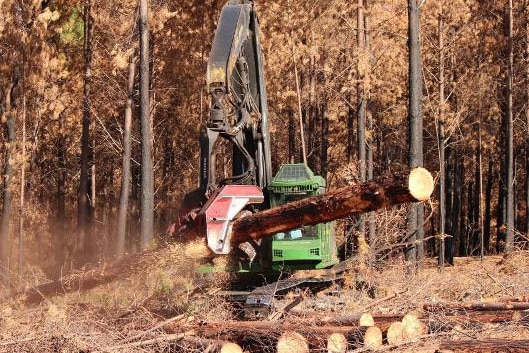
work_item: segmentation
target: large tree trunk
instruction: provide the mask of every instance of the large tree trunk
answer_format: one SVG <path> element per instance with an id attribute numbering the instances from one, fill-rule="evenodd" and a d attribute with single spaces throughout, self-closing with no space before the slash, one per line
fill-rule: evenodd
<path id="1" fill-rule="evenodd" d="M 26 176 L 26 103 L 26 89 L 25 54 L 23 54 L 22 71 L 22 117 L 21 122 L 22 128 L 21 161 L 20 182 L 19 189 L 20 193 L 19 214 L 19 221 L 18 238 L 19 242 L 18 247 L 18 262 L 19 274 L 23 275 L 24 253 L 24 231 L 25 209 L 25 198 Z"/>
<path id="2" fill-rule="evenodd" d="M 445 180 L 446 176 L 445 167 L 445 144 L 444 121 L 444 105 L 445 101 L 444 94 L 444 54 L 443 31 L 443 18 L 442 5 L 440 5 L 440 12 L 438 22 L 438 34 L 439 56 L 439 106 L 438 129 L 439 167 L 439 184 L 440 188 L 439 207 L 439 221 L 440 231 L 438 266 L 443 269 L 445 265 L 445 235 L 446 207 Z"/>
<path id="3" fill-rule="evenodd" d="M 117 229 L 116 250 L 116 255 L 120 256 L 124 254 L 125 250 L 127 223 L 127 215 L 129 207 L 130 184 L 131 174 L 131 169 L 130 165 L 131 159 L 131 135 L 132 113 L 132 108 L 134 91 L 135 61 L 134 54 L 131 54 L 129 63 L 128 80 L 127 90 L 128 94 L 126 105 L 124 121 L 123 142 L 122 171 L 120 200 Z"/>
<path id="4" fill-rule="evenodd" d="M 357 131 L 358 151 L 359 180 L 363 182 L 367 181 L 366 168 L 367 163 L 366 152 L 366 101 L 364 91 L 365 69 L 365 45 L 364 22 L 364 0 L 358 0 L 357 7 L 357 44 L 358 48 L 357 67 L 358 76 L 357 80 L 357 115 L 358 127 Z M 365 220 L 363 215 L 359 215 L 358 220 L 358 238 L 359 243 L 365 242 Z"/>
<path id="5" fill-rule="evenodd" d="M 508 7 L 508 59 L 507 82 L 507 114 L 506 131 L 506 180 L 506 245 L 505 252 L 511 252 L 514 248 L 514 168 L 513 131 L 513 17 L 512 0 L 509 0 Z"/>
<path id="6" fill-rule="evenodd" d="M 6 91 L 5 101 L 4 104 L 5 114 L 7 118 L 5 125 L 7 140 L 6 138 L 7 145 L 5 151 L 3 181 L 3 204 L 1 221 L 0 226 L 1 247 L 0 252 L 0 273 L 7 273 L 10 266 L 11 242 L 10 221 L 12 210 L 12 190 L 13 168 L 12 162 L 15 138 L 15 119 L 13 115 L 11 103 L 12 96 L 12 92 L 18 81 L 18 77 L 13 77 L 14 83 L 10 85 Z"/>
<path id="7" fill-rule="evenodd" d="M 91 14 L 91 0 L 86 0 L 84 7 L 84 73 L 83 96 L 83 107 L 82 124 L 81 147 L 80 176 L 78 195 L 78 231 L 77 248 L 80 253 L 84 253 L 90 242 L 87 238 L 91 210 L 91 206 L 89 198 L 90 186 L 90 177 L 89 173 L 92 153 L 90 143 L 91 108 L 90 93 L 92 71 L 91 73 L 93 42 L 92 44 L 93 25 Z"/>
<path id="8" fill-rule="evenodd" d="M 409 57 L 409 109 L 408 113 L 409 127 L 409 167 L 414 168 L 423 165 L 423 148 L 422 96 L 422 77 L 419 29 L 419 11 L 417 0 L 408 0 L 408 35 Z M 410 238 L 411 243 L 415 244 L 414 240 L 419 240 L 418 245 L 413 245 L 408 248 L 406 252 L 406 260 L 413 263 L 422 259 L 423 251 L 422 239 L 424 238 L 423 222 L 424 220 L 424 210 L 422 204 L 410 204 L 407 217 L 407 228 L 408 234 L 413 234 Z"/>
<path id="9" fill-rule="evenodd" d="M 66 214 L 66 180 L 67 176 L 66 161 L 66 137 L 64 131 L 64 113 L 61 113 L 59 117 L 59 133 L 57 139 L 56 147 L 57 169 L 56 167 L 57 174 L 56 178 L 57 194 L 56 226 L 56 230 L 54 242 L 57 253 L 56 263 L 57 263 L 55 275 L 60 276 L 60 271 L 59 270 L 64 263 L 65 259 L 66 245 L 67 245 L 66 238 L 67 221 Z"/>
<path id="10" fill-rule="evenodd" d="M 434 186 L 431 174 L 423 168 L 418 168 L 411 171 L 408 175 L 396 177 L 389 182 L 368 182 L 331 191 L 325 194 L 301 200 L 263 211 L 235 220 L 232 225 L 231 239 L 234 244 L 245 242 L 251 239 L 255 240 L 293 229 L 298 228 L 303 225 L 312 225 L 372 211 L 388 206 L 410 202 L 424 201 L 429 198 Z"/>
<path id="11" fill-rule="evenodd" d="M 492 193 L 493 179 L 494 181 L 493 170 L 493 165 L 491 156 L 489 155 L 488 167 L 487 182 L 485 194 L 485 210 L 484 215 L 483 236 L 484 234 L 483 245 L 484 250 L 487 254 L 489 252 L 490 240 L 491 226 L 490 228 L 491 222 L 491 213 Z"/>
<path id="12" fill-rule="evenodd" d="M 150 246 L 153 238 L 154 224 L 154 180 L 152 150 L 152 127 L 150 113 L 150 93 L 149 50 L 148 0 L 140 0 L 139 8 L 140 45 L 140 109 L 141 131 L 142 159 L 142 176 L 141 187 L 142 191 L 141 206 L 141 249 L 145 249 Z"/>

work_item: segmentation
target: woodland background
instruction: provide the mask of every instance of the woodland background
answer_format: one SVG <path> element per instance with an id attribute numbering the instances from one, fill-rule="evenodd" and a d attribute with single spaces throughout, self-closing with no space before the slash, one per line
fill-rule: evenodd
<path id="1" fill-rule="evenodd" d="M 138 1 L 0 0 L 0 87 L 1 119 L 0 167 L 4 181 L 0 187 L 2 207 L 0 235 L 3 272 L 53 277 L 70 269 L 140 249 L 141 164 L 138 86 L 134 86 L 132 118 L 132 169 L 127 234 L 120 247 L 117 243 L 116 228 L 121 187 L 124 118 L 129 60 L 138 61 Z M 447 234 L 448 257 L 480 254 L 479 239 L 483 235 L 485 253 L 503 252 L 507 231 L 513 231 L 516 247 L 523 247 L 528 238 L 529 140 L 529 1 L 516 1 L 511 9 L 507 1 L 419 1 L 422 68 L 424 166 L 438 175 L 442 164 L 446 172 L 444 199 L 446 203 L 445 218 L 441 225 L 439 210 L 440 190 L 425 211 L 426 256 L 439 255 L 437 236 Z M 261 26 L 271 124 L 273 171 L 288 161 L 301 161 L 296 84 L 294 62 L 298 71 L 309 167 L 326 177 L 330 188 L 363 180 L 362 155 L 367 166 L 366 177 L 381 177 L 408 167 L 408 3 L 402 0 L 364 0 L 362 23 L 358 20 L 358 3 L 345 0 L 323 1 L 256 1 Z M 205 71 L 210 45 L 224 0 L 150 0 L 150 101 L 154 170 L 154 243 L 163 241 L 167 225 L 174 220 L 184 193 L 196 187 L 198 171 L 198 128 L 208 117 L 208 98 L 205 89 Z M 377 214 L 370 235 L 393 234 L 390 242 L 406 231 L 404 209 L 396 209 L 396 215 Z M 512 190 L 507 187 L 509 131 L 513 140 Z M 365 111 L 366 131 L 359 135 L 358 112 Z M 513 202 L 513 224 L 507 228 L 508 198 Z M 82 127 L 88 129 L 88 149 L 82 153 Z M 352 220 L 344 232 L 360 230 Z M 83 159 L 89 169 L 80 170 Z M 359 31 L 366 36 L 359 42 Z"/>

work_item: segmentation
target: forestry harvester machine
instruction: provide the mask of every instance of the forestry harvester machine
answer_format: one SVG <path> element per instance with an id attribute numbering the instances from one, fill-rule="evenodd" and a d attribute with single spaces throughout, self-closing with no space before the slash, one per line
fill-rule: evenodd
<path id="1" fill-rule="evenodd" d="M 180 224 L 194 227 L 198 234 L 206 235 L 208 247 L 216 254 L 228 254 L 234 252 L 240 255 L 239 270 L 256 271 L 280 270 L 286 266 L 292 269 L 305 269 L 324 268 L 338 263 L 332 224 L 328 223 L 311 226 L 303 226 L 262 239 L 234 245 L 230 242 L 229 231 L 232 221 L 248 214 L 296 200 L 325 193 L 326 185 L 324 178 L 315 175 L 306 164 L 284 164 L 274 178 L 272 172 L 267 99 L 258 23 L 253 1 L 245 0 L 231 0 L 223 7 L 212 45 L 207 68 L 207 88 L 211 99 L 210 114 L 206 125 L 202 127 L 199 140 L 201 149 L 199 187 L 185 196 L 180 216 Z M 228 170 L 230 175 L 219 177 Z"/>
<path id="2" fill-rule="evenodd" d="M 309 287 L 313 290 L 327 287 L 343 277 L 348 266 L 347 259 L 339 263 L 334 228 L 334 220 L 352 215 L 373 211 L 386 206 L 428 200 L 434 190 L 434 183 L 431 174 L 423 168 L 415 168 L 406 175 L 396 175 L 390 184 L 369 182 L 326 192 L 326 182 L 303 163 L 283 165 L 274 177 L 272 173 L 271 154 L 267 100 L 258 22 L 253 0 L 231 0 L 222 8 L 207 67 L 207 87 L 211 102 L 209 116 L 200 133 L 200 166 L 199 187 L 184 196 L 179 218 L 184 233 L 205 237 L 211 253 L 228 256 L 228 270 L 240 278 L 243 285 L 250 285 L 252 279 L 257 279 L 262 283 L 264 278 L 277 280 L 280 274 L 294 270 L 319 270 L 317 276 L 306 278 L 281 278 L 277 282 L 255 288 L 243 295 L 247 308 L 270 308 L 273 297 L 301 287 Z"/>
<path id="3" fill-rule="evenodd" d="M 184 196 L 179 218 L 180 226 L 194 229 L 194 233 L 206 236 L 209 249 L 216 254 L 229 254 L 233 270 L 239 273 L 278 273 L 283 270 L 328 268 L 338 263 L 333 222 L 307 226 L 300 224 L 295 228 L 280 232 L 270 237 L 233 244 L 230 240 L 230 228 L 233 221 L 241 217 L 293 201 L 325 193 L 326 185 L 324 178 L 315 175 L 306 164 L 284 164 L 274 178 L 272 172 L 267 99 L 258 22 L 253 2 L 248 0 L 231 0 L 223 7 L 214 38 L 207 67 L 207 87 L 211 101 L 210 112 L 207 123 L 201 129 L 199 140 L 200 144 L 200 166 L 199 187 Z M 247 305 L 269 306 L 273 295 L 307 283 L 331 282 L 335 277 L 324 279 L 282 280 L 274 284 L 273 293 L 269 286 L 259 287 L 245 297 Z"/>

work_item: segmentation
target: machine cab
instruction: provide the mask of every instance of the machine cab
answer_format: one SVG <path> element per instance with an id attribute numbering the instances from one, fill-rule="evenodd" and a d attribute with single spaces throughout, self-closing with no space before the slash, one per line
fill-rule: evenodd
<path id="1" fill-rule="evenodd" d="M 272 241 L 272 256 L 273 268 L 277 270 L 284 269 L 314 269 L 325 268 L 338 263 L 334 230 L 334 221 L 310 226 L 305 226 L 285 232 L 274 234 Z M 326 183 L 322 177 L 315 175 L 309 167 L 304 164 L 284 164 L 268 186 L 271 208 L 276 206 L 325 193 Z"/>

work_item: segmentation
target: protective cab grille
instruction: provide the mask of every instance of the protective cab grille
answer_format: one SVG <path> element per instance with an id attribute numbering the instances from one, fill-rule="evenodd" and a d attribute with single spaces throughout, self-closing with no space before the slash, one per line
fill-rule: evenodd
<path id="1" fill-rule="evenodd" d="M 309 254 L 312 255 L 319 256 L 320 254 L 320 249 L 318 248 L 313 248 L 309 250 Z"/>
<path id="2" fill-rule="evenodd" d="M 273 256 L 276 257 L 283 257 L 283 252 L 282 250 L 274 249 L 273 252 Z"/>

